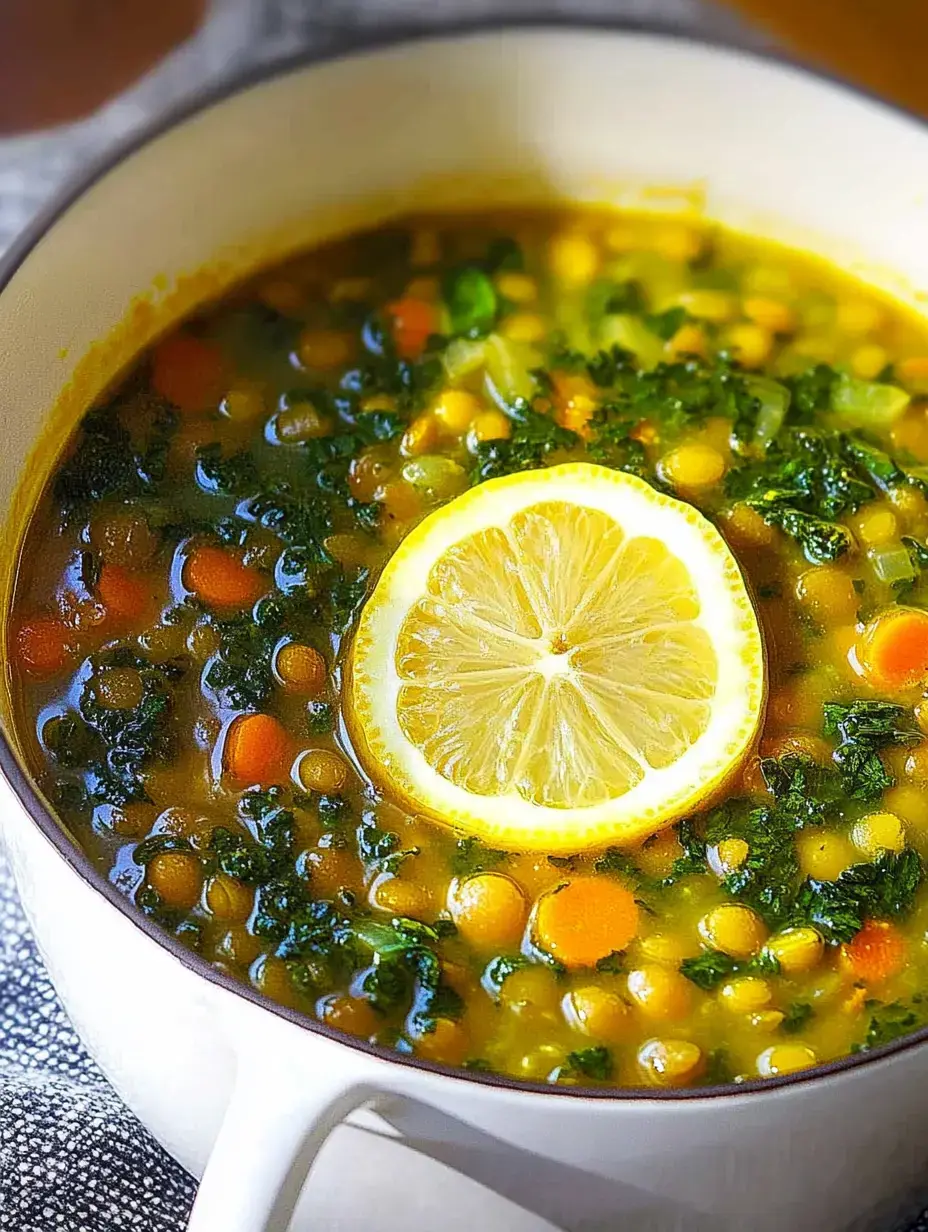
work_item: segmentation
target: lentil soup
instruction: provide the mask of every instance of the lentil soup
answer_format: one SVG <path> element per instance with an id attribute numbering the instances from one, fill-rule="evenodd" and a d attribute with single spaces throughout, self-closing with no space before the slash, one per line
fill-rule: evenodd
<path id="1" fill-rule="evenodd" d="M 641 216 L 569 211 L 412 219 L 302 255 L 205 309 L 142 357 L 107 401 L 88 412 L 52 476 L 22 545 L 10 633 L 11 669 L 21 734 L 39 783 L 80 845 L 135 906 L 234 977 L 312 1018 L 436 1062 L 562 1084 L 679 1086 L 773 1076 L 881 1044 L 928 1024 L 928 890 L 923 886 L 928 817 L 928 327 L 897 306 L 814 259 L 696 223 Z M 421 521 L 483 481 L 578 460 L 629 473 L 697 508 L 720 531 L 744 574 L 764 634 L 767 711 L 756 746 L 701 809 L 637 842 L 573 854 L 495 850 L 408 807 L 353 747 L 345 674 L 359 617 L 393 551 Z"/>

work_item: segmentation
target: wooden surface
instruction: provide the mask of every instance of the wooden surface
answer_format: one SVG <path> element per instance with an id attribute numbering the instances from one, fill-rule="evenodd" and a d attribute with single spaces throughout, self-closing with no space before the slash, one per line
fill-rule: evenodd
<path id="1" fill-rule="evenodd" d="M 928 0 L 721 0 L 746 18 L 755 21 L 780 39 L 790 51 L 928 117 Z"/>

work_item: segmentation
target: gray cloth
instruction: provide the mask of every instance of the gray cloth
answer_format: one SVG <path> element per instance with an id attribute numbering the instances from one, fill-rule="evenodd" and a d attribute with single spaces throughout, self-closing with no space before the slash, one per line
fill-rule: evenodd
<path id="1" fill-rule="evenodd" d="M 196 1190 L 192 1178 L 156 1144 L 116 1096 L 79 1042 L 43 969 L 19 907 L 7 867 L 0 854 L 0 1231 L 14 1232 L 182 1232 Z M 88 121 L 58 132 L 0 143 L 0 252 L 65 178 L 169 102 L 210 81 L 306 47 L 323 48 L 388 27 L 417 28 L 486 15 L 571 13 L 601 18 L 628 17 L 762 41 L 728 17 L 691 0 L 568 0 L 540 5 L 531 0 L 451 0 L 228 0 L 218 4 L 202 33 L 124 97 Z M 928 1232 L 928 1220 L 912 1231 Z"/>

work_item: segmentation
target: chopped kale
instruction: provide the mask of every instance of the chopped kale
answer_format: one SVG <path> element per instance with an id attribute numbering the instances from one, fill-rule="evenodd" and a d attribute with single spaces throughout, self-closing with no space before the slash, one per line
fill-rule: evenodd
<path id="1" fill-rule="evenodd" d="M 250 885 L 255 885 L 267 879 L 270 874 L 266 852 L 251 838 L 241 833 L 236 833 L 224 827 L 215 827 L 210 835 L 209 850 L 215 854 L 218 868 L 224 873 Z"/>
<path id="2" fill-rule="evenodd" d="M 626 968 L 626 956 L 624 951 L 612 951 L 611 953 L 599 959 L 595 964 L 595 968 L 599 973 L 616 974 L 623 974 Z"/>
<path id="3" fill-rule="evenodd" d="M 576 433 L 559 425 L 552 417 L 525 406 L 521 406 L 515 409 L 512 434 L 509 439 L 481 442 L 477 447 L 476 464 L 472 477 L 475 483 L 496 477 L 542 466 L 549 455 L 559 450 L 570 450 L 579 444 L 580 439 Z"/>
<path id="4" fill-rule="evenodd" d="M 173 750 L 171 723 L 173 687 L 183 673 L 183 667 L 173 662 L 152 664 L 130 647 L 122 646 L 99 652 L 88 660 L 89 672 L 79 693 L 78 708 L 83 725 L 80 731 L 81 760 L 77 764 L 84 774 L 84 785 L 90 802 L 120 805 L 149 799 L 144 784 L 144 773 L 151 762 L 170 757 Z M 110 668 L 126 668 L 137 671 L 141 682 L 141 698 L 134 707 L 116 709 L 102 705 L 97 696 L 96 683 L 100 674 Z"/>
<path id="5" fill-rule="evenodd" d="M 830 410 L 833 392 L 839 378 L 839 373 L 833 368 L 824 364 L 819 364 L 789 378 L 785 381 L 791 392 L 791 404 L 802 423 L 809 423 Z"/>
<path id="6" fill-rule="evenodd" d="M 596 1045 L 569 1053 L 561 1073 L 573 1077 L 582 1077 L 601 1082 L 607 1082 L 612 1078 L 614 1071 L 614 1064 L 611 1052 L 606 1046 Z"/>
<path id="7" fill-rule="evenodd" d="M 451 855 L 450 864 L 453 875 L 463 877 L 476 873 L 492 870 L 509 858 L 508 853 L 486 847 L 476 838 L 470 837 L 458 840 Z"/>
<path id="8" fill-rule="evenodd" d="M 83 418 L 74 453 L 60 466 L 54 481 L 53 494 L 65 521 L 84 515 L 95 505 L 106 499 L 127 500 L 153 495 L 164 476 L 168 443 L 176 425 L 176 417 L 164 407 L 157 407 L 147 438 L 140 444 L 133 440 L 116 415 L 120 400 L 129 396 L 125 391 L 111 406 L 92 411 Z"/>
<path id="9" fill-rule="evenodd" d="M 855 510 L 877 496 L 861 453 L 855 451 L 848 437 L 841 433 L 817 428 L 787 427 L 769 444 L 762 459 L 734 468 L 726 478 L 726 493 L 733 499 L 746 501 L 770 524 L 778 527 L 799 544 L 809 560 L 818 563 L 834 560 L 848 551 L 852 545 L 850 534 L 834 520 Z"/>
<path id="10" fill-rule="evenodd" d="M 669 876 L 663 880 L 667 886 L 687 876 L 704 874 L 707 870 L 706 858 L 707 854 L 706 840 L 693 819 L 685 819 L 676 826 L 676 833 L 684 853 L 675 860 Z"/>
<path id="11" fill-rule="evenodd" d="M 133 862 L 143 867 L 147 865 L 156 855 L 168 851 L 191 851 L 191 844 L 186 837 L 162 833 L 150 836 L 136 845 L 132 853 Z"/>
<path id="12" fill-rule="evenodd" d="M 307 702 L 306 713 L 306 729 L 308 735 L 319 735 L 331 733 L 334 727 L 334 713 L 331 703 L 315 699 Z"/>
<path id="13" fill-rule="evenodd" d="M 735 1081 L 735 1074 L 731 1066 L 729 1055 L 724 1048 L 711 1049 L 707 1056 L 705 1068 L 702 1077 L 703 1085 L 726 1085 Z"/>
<path id="14" fill-rule="evenodd" d="M 300 567 L 305 569 L 322 566 L 330 566 L 334 563 L 323 543 L 333 529 L 327 503 L 320 497 L 297 491 L 292 485 L 282 482 L 271 486 L 247 502 L 244 509 L 245 515 L 273 532 L 298 555 Z"/>
<path id="15" fill-rule="evenodd" d="M 887 702 L 858 700 L 849 704 L 829 703 L 823 707 L 825 734 L 839 738 L 833 757 L 840 774 L 844 790 L 850 798 L 867 802 L 877 800 L 894 781 L 879 755 L 880 749 L 896 744 L 916 743 L 921 736 L 909 714 L 901 707 Z"/>
<path id="16" fill-rule="evenodd" d="M 881 851 L 872 862 L 855 864 L 844 870 L 836 880 L 829 881 L 807 878 L 798 889 L 792 913 L 794 922 L 812 924 L 829 940 L 840 942 L 849 941 L 863 926 L 866 919 L 903 916 L 911 910 L 916 892 L 924 877 L 924 870 L 919 854 L 910 848 L 900 853 Z"/>
<path id="17" fill-rule="evenodd" d="M 454 335 L 474 338 L 484 336 L 492 330 L 498 312 L 498 300 L 492 281 L 478 265 L 467 265 L 452 273 L 445 281 L 444 296 L 450 315 L 452 331 Z"/>
<path id="18" fill-rule="evenodd" d="M 531 960 L 522 955 L 506 955 L 494 958 L 485 969 L 482 979 L 483 986 L 494 999 L 498 1001 L 504 981 L 516 971 L 532 965 Z"/>
<path id="19" fill-rule="evenodd" d="M 721 951 L 709 949 L 698 956 L 682 960 L 679 969 L 684 976 L 700 988 L 707 991 L 715 988 L 731 975 L 737 965 L 734 959 Z"/>
<path id="20" fill-rule="evenodd" d="M 802 1031 L 814 1014 L 813 1006 L 807 1002 L 797 1002 L 790 1003 L 787 1008 L 780 1028 L 785 1032 L 794 1034 Z"/>
<path id="21" fill-rule="evenodd" d="M 865 1039 L 863 1043 L 855 1045 L 853 1052 L 867 1051 L 883 1046 L 918 1030 L 925 1025 L 926 1019 L 921 997 L 916 995 L 909 1004 L 897 1000 L 886 1004 L 871 999 L 865 1003 L 871 1014 Z"/>
<path id="22" fill-rule="evenodd" d="M 419 848 L 400 849 L 400 836 L 392 831 L 384 831 L 365 819 L 357 830 L 359 856 L 370 868 L 374 868 L 380 873 L 396 874 L 406 859 L 419 854 Z"/>
<path id="23" fill-rule="evenodd" d="M 644 315 L 644 321 L 648 328 L 662 340 L 669 341 L 690 318 L 685 308 L 679 306 L 670 308 L 662 312 Z"/>
<path id="24" fill-rule="evenodd" d="M 343 633 L 347 630 L 360 606 L 367 596 L 370 578 L 369 570 L 362 568 L 351 571 L 343 570 L 338 571 L 330 582 L 326 602 L 332 626 L 336 632 Z"/>
<path id="25" fill-rule="evenodd" d="M 253 488 L 257 481 L 257 469 L 252 454 L 243 450 L 224 456 L 222 447 L 219 441 L 199 446 L 196 453 L 196 481 L 202 490 L 209 493 L 226 496 L 241 496 Z"/>

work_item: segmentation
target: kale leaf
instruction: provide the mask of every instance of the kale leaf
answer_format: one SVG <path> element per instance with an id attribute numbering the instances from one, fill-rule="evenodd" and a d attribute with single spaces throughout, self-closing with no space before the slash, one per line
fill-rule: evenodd
<path id="1" fill-rule="evenodd" d="M 838 737 L 838 745 L 832 757 L 840 773 L 844 791 L 850 798 L 868 802 L 877 800 L 894 782 L 879 754 L 880 749 L 893 745 L 917 742 L 921 737 L 912 719 L 902 707 L 883 701 L 858 700 L 849 704 L 828 703 L 823 707 L 825 735 Z"/>
<path id="2" fill-rule="evenodd" d="M 601 1082 L 607 1082 L 612 1078 L 614 1071 L 614 1064 L 611 1052 L 606 1046 L 596 1045 L 569 1053 L 560 1072 L 561 1076 L 582 1077 Z"/>
<path id="3" fill-rule="evenodd" d="M 730 976 L 736 968 L 737 962 L 729 955 L 717 950 L 709 949 L 697 956 L 683 959 L 679 967 L 680 973 L 703 990 L 712 990 Z"/>
<path id="4" fill-rule="evenodd" d="M 476 464 L 471 478 L 474 483 L 544 465 L 546 457 L 558 450 L 570 450 L 579 444 L 580 438 L 576 433 L 559 425 L 552 417 L 521 404 L 513 411 L 513 429 L 509 439 L 482 442 L 477 445 Z"/>
<path id="5" fill-rule="evenodd" d="M 478 265 L 467 265 L 449 274 L 444 286 L 444 298 L 449 311 L 453 335 L 474 338 L 484 336 L 492 330 L 498 311 L 498 299 L 492 281 Z"/>
<path id="6" fill-rule="evenodd" d="M 867 918 L 882 918 L 906 915 L 910 911 L 917 891 L 924 877 L 924 870 L 919 854 L 910 848 L 898 853 L 881 851 L 872 862 L 855 864 L 844 870 L 836 880 L 829 881 L 807 878 L 798 889 L 792 911 L 792 922 L 812 924 L 830 941 L 848 942 L 863 926 Z"/>
<path id="7" fill-rule="evenodd" d="M 476 873 L 492 870 L 509 858 L 509 853 L 486 847 L 475 836 L 458 840 L 451 856 L 450 864 L 453 875 L 463 877 Z"/>
<path id="8" fill-rule="evenodd" d="M 921 998 L 917 993 L 910 1004 L 896 1000 L 885 1004 L 875 1000 L 869 1000 L 864 1004 L 871 1012 L 865 1041 L 853 1047 L 854 1052 L 868 1051 L 874 1048 L 880 1047 L 915 1032 L 925 1025 L 926 1020 Z"/>
<path id="9" fill-rule="evenodd" d="M 787 1033 L 794 1034 L 802 1031 L 814 1014 L 813 1006 L 807 1002 L 797 1002 L 790 1003 L 787 1008 L 780 1028 Z"/>
<path id="10" fill-rule="evenodd" d="M 254 458 L 248 451 L 242 450 L 225 456 L 221 443 L 217 441 L 199 446 L 196 452 L 196 481 L 202 490 L 209 493 L 226 496 L 239 496 L 253 488 L 257 481 L 258 476 Z"/>

